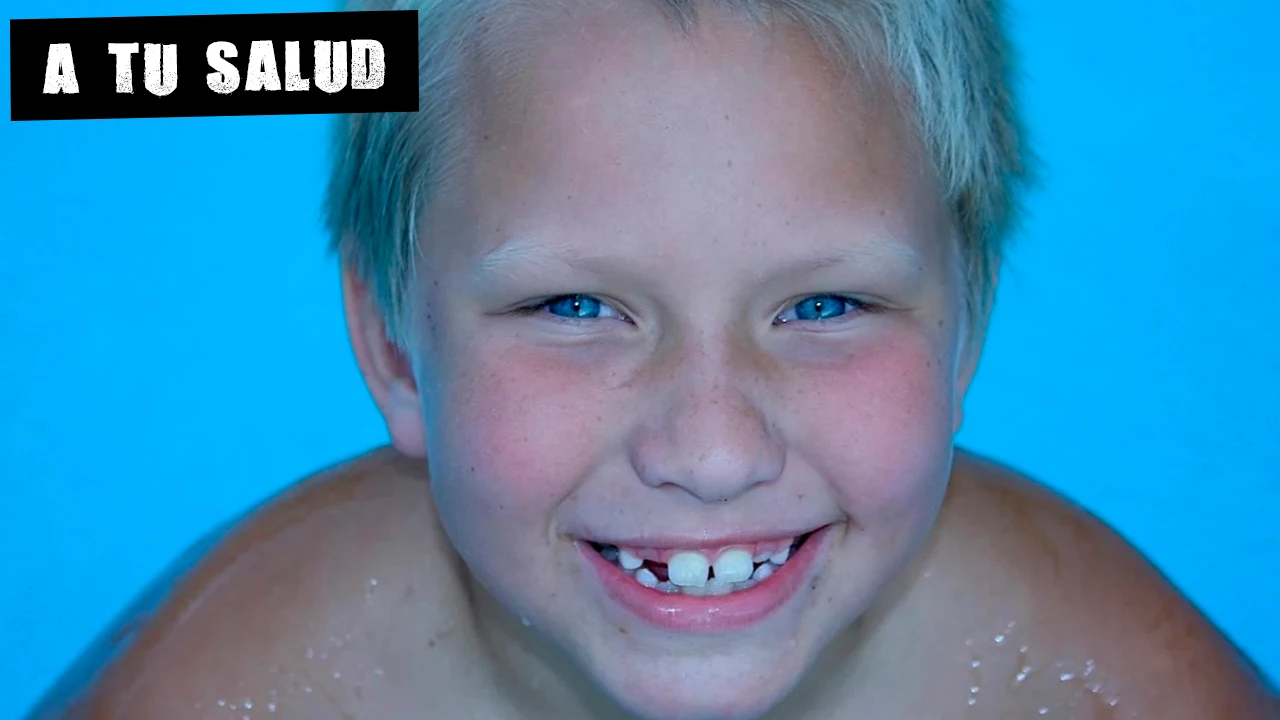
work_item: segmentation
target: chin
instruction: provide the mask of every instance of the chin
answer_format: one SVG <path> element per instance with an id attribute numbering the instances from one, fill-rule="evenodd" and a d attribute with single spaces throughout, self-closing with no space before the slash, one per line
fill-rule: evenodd
<path id="1" fill-rule="evenodd" d="M 780 704 L 794 684 L 794 678 L 783 677 L 772 667 L 753 675 L 742 674 L 705 681 L 705 672 L 690 673 L 683 678 L 660 681 L 643 676 L 634 670 L 627 671 L 635 677 L 623 681 L 613 694 L 613 699 L 631 715 L 646 720 L 755 720 L 764 716 Z M 611 681 L 606 687 L 614 685 Z"/>

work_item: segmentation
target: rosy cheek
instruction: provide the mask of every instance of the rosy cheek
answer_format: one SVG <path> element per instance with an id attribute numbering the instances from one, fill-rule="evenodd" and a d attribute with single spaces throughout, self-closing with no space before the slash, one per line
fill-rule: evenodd
<path id="1" fill-rule="evenodd" d="M 933 344 L 919 336 L 902 336 L 862 349 L 841 366 L 814 379 L 822 383 L 804 394 L 807 407 L 798 410 L 813 421 L 808 443 L 824 474 L 848 511 L 869 521 L 873 517 L 916 513 L 937 497 L 945 481 L 950 458 L 952 386 L 947 363 Z"/>
<path id="2" fill-rule="evenodd" d="M 465 494 L 489 506 L 517 512 L 533 508 L 546 510 L 570 492 L 586 470 L 593 449 L 592 432 L 598 426 L 590 377 L 566 369 L 562 360 L 523 349 L 519 352 L 471 353 L 447 389 L 449 400 L 441 409 L 447 450 L 454 456 L 450 465 L 470 478 Z"/>

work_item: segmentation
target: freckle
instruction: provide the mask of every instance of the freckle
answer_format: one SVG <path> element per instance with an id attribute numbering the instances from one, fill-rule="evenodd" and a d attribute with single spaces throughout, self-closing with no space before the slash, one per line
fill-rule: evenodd
<path id="1" fill-rule="evenodd" d="M 407 585 L 403 592 L 403 598 L 406 599 L 411 598 L 415 594 L 416 590 L 413 585 Z"/>
<path id="2" fill-rule="evenodd" d="M 620 633 L 621 634 L 625 635 L 629 634 L 628 630 L 624 627 L 619 627 L 618 629 Z"/>
<path id="3" fill-rule="evenodd" d="M 429 648 L 433 648 L 435 647 L 437 643 L 435 639 L 431 637 L 428 641 L 428 646 Z"/>
<path id="4" fill-rule="evenodd" d="M 728 160 L 727 163 L 727 167 L 733 167 L 733 164 L 732 160 Z"/>

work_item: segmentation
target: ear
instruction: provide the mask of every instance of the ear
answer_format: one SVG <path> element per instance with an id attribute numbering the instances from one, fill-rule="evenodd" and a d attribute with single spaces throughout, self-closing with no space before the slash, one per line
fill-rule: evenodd
<path id="1" fill-rule="evenodd" d="M 401 349 L 389 339 L 386 324 L 377 302 L 366 285 L 352 268 L 344 263 L 342 274 L 344 305 L 349 336 L 358 365 L 368 388 L 386 423 L 393 444 L 398 451 L 412 457 L 425 457 L 425 444 L 421 400 L 413 373 L 412 364 Z"/>
<path id="2" fill-rule="evenodd" d="M 953 434 L 958 433 L 963 424 L 965 401 L 978 368 L 984 345 L 999 276 L 998 261 L 991 275 L 990 300 L 986 303 L 985 316 L 974 318 L 972 311 L 966 311 L 961 336 L 962 345 L 960 349 L 961 356 L 956 379 L 956 398 L 953 425 Z"/>

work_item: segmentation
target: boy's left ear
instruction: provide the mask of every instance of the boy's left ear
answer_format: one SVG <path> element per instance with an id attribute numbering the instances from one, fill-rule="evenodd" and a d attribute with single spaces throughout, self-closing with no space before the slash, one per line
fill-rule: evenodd
<path id="1" fill-rule="evenodd" d="M 954 405 L 953 434 L 958 433 L 962 426 L 964 417 L 964 407 L 972 380 L 976 373 L 978 359 L 981 347 L 980 343 L 975 339 L 972 345 L 963 350 L 963 356 L 958 370 L 956 392 L 957 397 Z"/>
<path id="2" fill-rule="evenodd" d="M 386 324 L 378 304 L 366 284 L 351 267 L 344 263 L 342 270 L 343 295 L 349 338 L 360 369 L 367 386 L 385 421 L 394 446 L 400 452 L 413 457 L 425 457 L 425 440 L 420 398 L 411 362 L 400 348 L 389 339 Z"/>
<path id="3" fill-rule="evenodd" d="M 958 433 L 963 423 L 964 405 L 970 388 L 977 371 L 984 345 L 989 316 L 978 318 L 969 317 L 966 312 L 965 326 L 961 335 L 963 344 L 961 348 L 961 358 L 957 371 L 956 399 L 953 423 L 953 434 Z M 998 277 L 998 271 L 992 279 L 993 293 Z"/>

